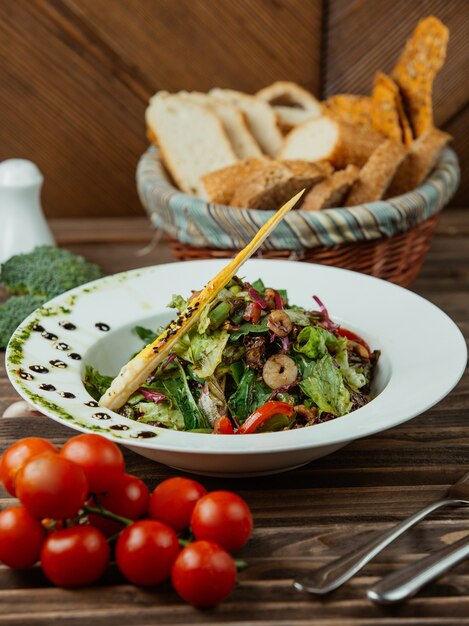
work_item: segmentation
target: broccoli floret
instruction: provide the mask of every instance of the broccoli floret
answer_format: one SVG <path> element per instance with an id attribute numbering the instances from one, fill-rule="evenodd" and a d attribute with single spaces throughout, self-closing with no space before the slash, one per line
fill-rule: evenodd
<path id="1" fill-rule="evenodd" d="M 21 322 L 31 313 L 44 303 L 44 298 L 40 296 L 27 295 L 21 296 L 12 296 L 7 301 L 0 305 L 0 348 L 5 349 L 11 336 Z"/>
<path id="2" fill-rule="evenodd" d="M 11 258 L 2 265 L 0 271 L 0 279 L 8 292 L 21 295 L 26 294 L 40 296 L 44 301 L 52 298 L 75 287 L 101 277 L 102 273 L 99 267 L 83 258 L 65 250 L 51 246 L 41 246 L 35 248 L 31 253 L 16 255 Z"/>

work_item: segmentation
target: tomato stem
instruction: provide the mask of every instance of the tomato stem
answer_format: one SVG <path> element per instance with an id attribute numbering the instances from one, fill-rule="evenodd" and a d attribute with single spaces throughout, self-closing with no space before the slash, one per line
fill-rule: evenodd
<path id="1" fill-rule="evenodd" d="M 191 544 L 194 541 L 191 539 L 185 539 L 179 538 L 178 540 L 181 547 L 183 548 Z"/>
<path id="2" fill-rule="evenodd" d="M 234 560 L 236 568 L 239 571 L 243 570 L 248 567 L 248 563 L 247 562 L 243 560 L 236 559 Z"/>
<path id="3" fill-rule="evenodd" d="M 92 507 L 87 504 L 85 504 L 83 508 L 86 513 L 92 514 L 96 514 L 106 518 L 123 524 L 127 527 L 133 523 L 133 520 L 120 516 L 107 510 L 102 507 L 96 508 L 98 507 Z"/>

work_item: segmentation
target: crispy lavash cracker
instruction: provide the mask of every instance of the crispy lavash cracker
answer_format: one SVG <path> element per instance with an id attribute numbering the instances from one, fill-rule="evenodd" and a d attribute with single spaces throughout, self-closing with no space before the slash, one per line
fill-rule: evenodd
<path id="1" fill-rule="evenodd" d="M 449 34 L 447 27 L 436 17 L 430 16 L 420 21 L 414 31 L 411 37 L 407 42 L 403 52 L 391 74 L 392 77 L 400 88 L 413 130 L 414 136 L 418 137 L 428 130 L 433 127 L 432 92 L 434 78 L 444 63 L 446 56 L 446 51 Z"/>
<path id="2" fill-rule="evenodd" d="M 425 180 L 430 172 L 433 170 L 437 163 L 442 151 L 452 138 L 449 134 L 435 128 L 431 128 L 414 141 L 410 147 L 406 156 L 397 170 L 386 195 L 387 198 L 397 196 L 413 190 Z"/>
<path id="3" fill-rule="evenodd" d="M 314 186 L 306 196 L 300 210 L 312 211 L 316 211 L 334 207 L 340 207 L 345 196 L 358 177 L 359 173 L 359 169 L 353 165 L 349 165 L 343 170 L 337 171 L 320 183 Z"/>
<path id="4" fill-rule="evenodd" d="M 370 158 L 360 171 L 359 176 L 352 186 L 344 204 L 345 208 L 379 200 L 383 197 L 395 174 L 397 169 L 404 158 L 406 154 L 406 149 L 401 144 L 391 140 L 387 140 L 380 145 L 373 153 Z"/>
<path id="5" fill-rule="evenodd" d="M 288 164 L 277 161 L 270 161 L 250 175 L 240 181 L 231 201 L 231 206 L 245 208 L 267 210 L 273 210 L 286 199 L 303 189 L 309 190 L 314 185 L 323 180 L 325 175 L 322 169 L 311 164 L 301 167 L 298 162 L 292 170 Z"/>
<path id="6" fill-rule="evenodd" d="M 340 120 L 350 124 L 357 124 L 366 127 L 371 127 L 372 100 L 369 96 L 365 96 L 349 94 L 340 94 L 329 97 L 323 104 L 323 113 L 326 115 L 331 115 Z"/>
<path id="7" fill-rule="evenodd" d="M 379 71 L 375 77 L 372 98 L 372 109 L 371 116 L 373 129 L 394 141 L 408 146 L 412 140 L 411 129 L 404 110 L 398 86 L 390 77 Z"/>

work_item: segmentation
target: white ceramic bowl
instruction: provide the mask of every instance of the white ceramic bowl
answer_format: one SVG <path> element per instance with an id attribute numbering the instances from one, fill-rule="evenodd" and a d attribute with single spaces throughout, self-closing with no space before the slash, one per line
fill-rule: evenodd
<path id="1" fill-rule="evenodd" d="M 175 313 L 165 307 L 173 293 L 187 294 L 201 287 L 226 264 L 226 260 L 209 260 L 154 266 L 107 277 L 59 296 L 27 318 L 13 336 L 6 353 L 7 372 L 13 385 L 22 396 L 46 415 L 76 430 L 99 432 L 146 457 L 189 472 L 212 475 L 236 476 L 273 473 L 297 467 L 335 451 L 351 441 L 395 426 L 425 411 L 444 397 L 460 379 L 467 361 L 466 344 L 460 331 L 448 316 L 429 302 L 409 291 L 378 279 L 341 269 L 286 261 L 249 260 L 239 273 L 252 282 L 260 276 L 269 286 L 288 289 L 290 302 L 311 308 L 313 293 L 324 301 L 333 319 L 362 335 L 372 347 L 382 351 L 372 392 L 373 400 L 366 406 L 350 414 L 325 423 L 290 431 L 239 436 L 219 436 L 171 431 L 137 423 L 111 411 L 95 407 L 81 380 L 86 363 L 106 374 L 114 376 L 133 353 L 141 347 L 141 342 L 131 331 L 136 324 L 153 327 L 168 322 Z"/>

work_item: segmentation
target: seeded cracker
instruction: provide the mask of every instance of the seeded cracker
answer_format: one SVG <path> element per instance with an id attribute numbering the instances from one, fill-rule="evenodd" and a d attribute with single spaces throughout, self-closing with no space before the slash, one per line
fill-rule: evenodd
<path id="1" fill-rule="evenodd" d="M 406 114 L 399 89 L 393 79 L 381 72 L 378 72 L 375 78 L 372 99 L 372 123 L 375 130 L 383 134 L 394 141 L 402 143 L 407 147 L 412 143 L 413 139 L 412 130 Z"/>
<path id="2" fill-rule="evenodd" d="M 340 94 L 331 97 L 326 100 L 323 105 L 325 114 L 331 114 L 338 119 L 349 124 L 357 124 L 362 126 L 371 127 L 371 122 L 372 100 L 369 96 L 364 96 L 348 94 Z"/>
<path id="3" fill-rule="evenodd" d="M 419 22 L 412 36 L 408 41 L 402 54 L 392 73 L 392 77 L 400 88 L 415 136 L 418 137 L 433 126 L 432 97 L 433 80 L 444 62 L 446 55 L 446 49 L 450 31 L 436 17 L 431 16 Z"/>

